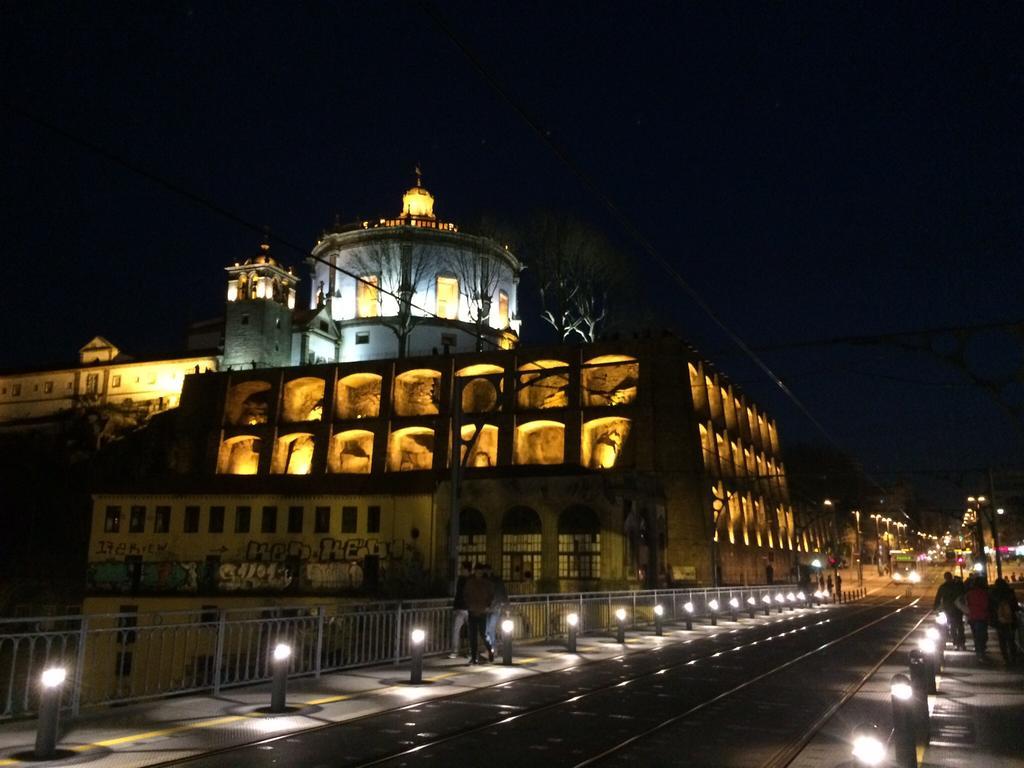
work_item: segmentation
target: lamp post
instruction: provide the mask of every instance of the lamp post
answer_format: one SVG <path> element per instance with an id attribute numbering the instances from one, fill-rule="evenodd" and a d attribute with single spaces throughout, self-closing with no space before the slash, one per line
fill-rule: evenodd
<path id="1" fill-rule="evenodd" d="M 566 618 L 568 627 L 567 636 L 567 651 L 570 653 L 576 653 L 577 629 L 578 629 L 579 617 L 577 613 L 570 613 Z"/>
<path id="2" fill-rule="evenodd" d="M 514 622 L 510 619 L 504 619 L 501 624 L 502 636 L 503 662 L 504 666 L 512 666 L 512 636 L 514 628 Z"/>
<path id="3" fill-rule="evenodd" d="M 626 611 L 622 607 L 616 610 L 615 615 L 617 622 L 617 642 L 620 644 L 625 644 L 625 629 Z"/>
<path id="4" fill-rule="evenodd" d="M 706 604 L 709 611 L 710 619 L 710 623 L 713 627 L 717 625 L 717 613 L 719 606 L 717 599 L 712 599 Z"/>
<path id="5" fill-rule="evenodd" d="M 664 607 L 660 604 L 656 604 L 653 609 L 655 630 L 656 636 L 663 636 L 663 629 L 662 622 L 664 611 Z"/>
<path id="6" fill-rule="evenodd" d="M 423 629 L 416 628 L 412 630 L 410 635 L 411 645 L 411 660 L 410 683 L 418 685 L 422 683 L 423 661 L 425 634 Z"/>
<path id="7" fill-rule="evenodd" d="M 861 540 L 861 514 L 860 510 L 853 510 L 852 514 L 856 517 L 856 538 L 857 556 L 858 578 L 858 586 L 863 586 L 863 572 Z"/>
<path id="8" fill-rule="evenodd" d="M 694 606 L 691 601 L 687 601 L 683 607 L 686 615 L 685 622 L 685 627 L 687 631 L 693 630 L 692 621 L 694 610 Z"/>
<path id="9" fill-rule="evenodd" d="M 292 651 L 291 647 L 284 643 L 278 643 L 274 648 L 272 654 L 272 682 L 270 712 L 277 714 L 287 712 L 286 699 L 286 693 L 289 662 Z"/>
<path id="10" fill-rule="evenodd" d="M 876 543 L 875 554 L 876 568 L 880 576 L 882 572 L 881 555 L 881 544 L 879 526 L 879 521 L 882 516 L 877 513 L 871 515 L 871 518 L 875 521 Z"/>

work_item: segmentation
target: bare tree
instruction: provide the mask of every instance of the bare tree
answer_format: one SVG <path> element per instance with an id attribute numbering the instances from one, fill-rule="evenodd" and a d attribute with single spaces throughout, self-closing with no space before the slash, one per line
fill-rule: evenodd
<path id="1" fill-rule="evenodd" d="M 601 233 L 566 215 L 543 212 L 533 217 L 525 242 L 526 260 L 537 284 L 542 306 L 541 317 L 554 328 L 563 341 L 577 335 L 585 342 L 595 342 L 608 319 L 612 286 L 620 285 L 626 274 L 621 256 Z"/>
<path id="2" fill-rule="evenodd" d="M 377 280 L 376 300 L 378 316 L 382 324 L 394 333 L 398 340 L 398 357 L 407 357 L 408 341 L 410 334 L 423 317 L 414 312 L 414 299 L 417 289 L 429 275 L 435 262 L 432 247 L 396 240 L 384 240 L 375 242 L 357 255 L 351 263 L 352 268 L 360 278 Z M 386 314 L 385 307 L 390 308 L 392 300 L 397 304 L 396 314 Z"/>
<path id="3" fill-rule="evenodd" d="M 476 328 L 476 351 L 483 351 L 483 331 L 489 320 L 492 307 L 499 283 L 499 269 L 490 256 L 462 249 L 451 252 L 448 261 L 448 267 L 457 276 L 460 295 L 465 298 L 470 317 Z"/>

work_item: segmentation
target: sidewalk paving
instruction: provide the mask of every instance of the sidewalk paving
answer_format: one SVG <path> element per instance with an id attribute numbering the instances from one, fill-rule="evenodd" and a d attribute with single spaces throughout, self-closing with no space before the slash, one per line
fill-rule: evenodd
<path id="1" fill-rule="evenodd" d="M 61 758 L 44 764 L 31 759 L 36 725 L 34 720 L 0 723 L 0 766 L 29 764 L 70 766 L 88 763 L 101 768 L 145 766 L 341 722 L 424 701 L 578 665 L 735 630 L 728 624 L 712 627 L 700 622 L 688 633 L 678 623 L 667 627 L 665 638 L 646 631 L 628 633 L 626 649 L 609 637 L 589 636 L 578 639 L 578 655 L 569 654 L 555 642 L 518 646 L 512 667 L 496 663 L 470 667 L 463 658 L 430 657 L 425 661 L 424 685 L 409 685 L 409 665 L 385 665 L 325 674 L 321 677 L 289 680 L 288 704 L 295 709 L 283 715 L 265 714 L 270 698 L 270 684 L 226 689 L 220 696 L 190 695 L 85 711 L 77 720 L 62 723 Z M 1020 671 L 1006 669 L 1000 660 L 979 668 L 973 654 L 946 652 L 947 665 L 934 701 L 933 742 L 924 755 L 926 766 L 979 766 L 1001 768 L 1024 765 L 1024 678 Z M 888 686 L 893 673 L 906 670 L 906 656 L 923 629 L 924 625 L 827 724 L 791 765 L 795 768 L 852 765 L 848 740 L 854 726 L 875 718 L 883 728 L 891 728 Z M 870 596 L 894 592 L 886 579 L 866 577 L 864 582 Z M 800 612 L 773 613 L 770 617 L 757 616 L 756 624 L 798 617 Z M 931 585 L 923 585 L 914 591 L 928 608 Z M 849 580 L 843 588 L 855 588 Z"/>

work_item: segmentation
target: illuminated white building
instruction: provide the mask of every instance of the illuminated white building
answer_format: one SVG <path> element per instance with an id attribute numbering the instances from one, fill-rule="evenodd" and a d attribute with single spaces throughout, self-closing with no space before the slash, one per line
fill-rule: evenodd
<path id="1" fill-rule="evenodd" d="M 519 323 L 516 292 L 521 264 L 508 248 L 486 237 L 463 233 L 453 224 L 440 221 L 434 214 L 434 197 L 418 182 L 404 194 L 402 213 L 397 217 L 345 227 L 326 233 L 315 246 L 309 262 L 312 274 L 310 308 L 326 307 L 340 329 L 340 362 L 344 362 L 449 352 L 480 351 L 514 347 L 518 340 Z"/>

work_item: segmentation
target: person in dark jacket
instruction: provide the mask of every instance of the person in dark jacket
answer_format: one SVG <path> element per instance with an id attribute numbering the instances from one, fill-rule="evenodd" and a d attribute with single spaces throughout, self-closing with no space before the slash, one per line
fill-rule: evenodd
<path id="1" fill-rule="evenodd" d="M 498 622 L 506 609 L 509 601 L 506 585 L 500 575 L 489 568 L 484 572 L 493 585 L 494 595 L 488 615 L 486 631 L 487 640 L 491 647 L 496 647 L 496 635 Z"/>
<path id="2" fill-rule="evenodd" d="M 468 620 L 468 612 L 466 608 L 464 593 L 465 584 L 471 573 L 471 563 L 467 561 L 462 563 L 460 573 L 457 579 L 452 612 L 453 616 L 452 633 L 452 650 L 449 654 L 450 660 L 458 657 L 461 644 L 461 633 Z"/>
<path id="3" fill-rule="evenodd" d="M 963 585 L 953 577 L 952 573 L 947 571 L 943 575 L 944 580 L 936 592 L 933 609 L 941 612 L 946 616 L 949 638 L 955 650 L 965 650 L 965 643 L 962 612 L 956 606 L 956 601 L 963 593 Z"/>
<path id="4" fill-rule="evenodd" d="M 468 629 L 470 649 L 470 664 L 480 664 L 479 639 L 482 635 L 488 652 L 489 659 L 493 661 L 493 647 L 489 644 L 485 635 L 487 614 L 494 597 L 494 590 L 492 582 L 485 575 L 485 566 L 479 562 L 475 567 L 472 576 L 466 580 L 463 593 L 468 615 Z"/>
<path id="5" fill-rule="evenodd" d="M 1002 577 L 996 580 L 990 595 L 990 618 L 996 629 L 1001 653 L 1005 662 L 1009 665 L 1015 664 L 1019 658 L 1015 642 L 1015 631 L 1018 624 L 1020 607 L 1014 591 Z"/>
<path id="6" fill-rule="evenodd" d="M 990 597 L 988 588 L 984 578 L 980 576 L 971 579 L 964 595 L 964 600 L 967 606 L 967 618 L 972 631 L 975 653 L 979 661 L 987 661 L 986 651 L 988 635 L 988 626 L 990 619 Z"/>

